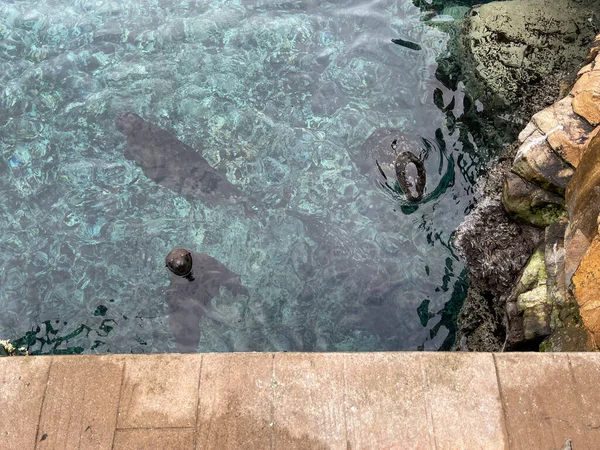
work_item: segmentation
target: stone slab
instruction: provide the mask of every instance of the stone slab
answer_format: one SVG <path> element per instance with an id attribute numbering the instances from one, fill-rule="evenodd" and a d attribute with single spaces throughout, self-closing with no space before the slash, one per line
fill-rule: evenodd
<path id="1" fill-rule="evenodd" d="M 164 428 L 160 429 L 122 429 L 116 431 L 113 450 L 193 450 L 195 446 L 193 428 Z"/>
<path id="2" fill-rule="evenodd" d="M 64 450 L 84 448 L 89 449 L 111 449 L 116 423 L 124 362 L 121 356 L 56 356 L 51 367 L 39 425 L 36 449 L 49 449 Z"/>
<path id="3" fill-rule="evenodd" d="M 213 449 L 270 448 L 272 435 L 272 400 L 271 387 L 273 367 L 273 355 L 268 353 L 253 354 L 243 353 L 241 354 L 208 354 L 203 356 L 200 384 L 197 427 L 198 431 L 197 443 L 198 449 Z"/>
<path id="4" fill-rule="evenodd" d="M 581 417 L 590 449 L 595 449 L 600 448 L 600 391 L 597 386 L 600 386 L 600 359 L 596 357 L 590 357 L 591 354 L 577 353 L 570 353 L 568 356 L 577 394 L 578 394 L 581 406 Z"/>
<path id="5" fill-rule="evenodd" d="M 283 448 L 295 449 L 446 448 L 524 448 L 600 448 L 600 358 L 597 353 L 576 354 L 370 353 L 350 354 L 279 354 L 141 355 L 28 357 L 0 358 L 0 449 L 58 448 L 172 449 Z M 115 418 L 121 384 L 120 419 Z M 139 427 L 144 423 L 160 423 L 160 427 Z M 113 428 L 122 421 L 128 428 Z"/>
<path id="6" fill-rule="evenodd" d="M 194 427 L 196 423 L 196 416 L 198 396 L 198 387 L 202 355 L 191 355 L 172 354 L 168 355 L 130 355 L 126 360 L 118 420 L 118 428 Z"/>
<path id="7" fill-rule="evenodd" d="M 274 423 L 273 448 L 332 449 L 347 449 L 344 400 L 344 354 L 298 354 L 282 353 L 275 355 L 273 366 L 273 411 Z"/>
<path id="8" fill-rule="evenodd" d="M 34 449 L 35 445 L 38 422 L 52 358 L 48 357 L 1 357 L 0 365 L 0 449 Z"/>
<path id="9" fill-rule="evenodd" d="M 425 393 L 425 380 L 420 355 L 408 353 L 363 353 L 346 355 L 346 409 L 348 436 L 348 447 L 354 450 L 367 449 L 394 449 L 399 448 L 435 449 L 432 417 L 427 407 Z"/>
<path id="10" fill-rule="evenodd" d="M 495 374 L 495 366 L 492 354 L 454 353 L 429 353 L 422 356 L 423 371 L 427 380 L 426 401 L 432 418 L 435 441 L 435 447 L 441 449 L 506 449 L 508 445 L 500 392 Z"/>
<path id="11" fill-rule="evenodd" d="M 569 358 L 567 354 L 541 354 L 529 353 L 525 354 L 506 353 L 494 355 L 496 363 L 506 419 L 507 430 L 510 448 L 527 450 L 545 448 L 564 449 L 569 441 L 573 449 L 586 448 L 598 448 L 589 445 L 584 423 L 581 419 L 582 404 L 569 365 Z"/>

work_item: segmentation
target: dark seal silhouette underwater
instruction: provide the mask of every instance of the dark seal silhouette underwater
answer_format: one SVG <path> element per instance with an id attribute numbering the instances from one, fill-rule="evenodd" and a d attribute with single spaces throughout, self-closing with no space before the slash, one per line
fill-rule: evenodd
<path id="1" fill-rule="evenodd" d="M 216 259 L 206 254 L 193 252 L 180 248 L 174 248 L 167 256 L 165 262 L 167 267 L 172 273 L 170 284 L 166 292 L 166 300 L 168 307 L 169 324 L 179 351 L 184 352 L 196 352 L 201 333 L 200 320 L 206 313 L 210 300 L 219 294 L 221 285 L 235 295 L 248 295 L 248 291 L 241 283 L 239 275 L 230 270 Z"/>
<path id="2" fill-rule="evenodd" d="M 248 214 L 254 212 L 250 199 L 237 187 L 228 181 L 226 176 L 214 169 L 202 155 L 191 147 L 181 141 L 168 131 L 146 121 L 136 114 L 130 112 L 120 115 L 115 121 L 117 129 L 126 136 L 127 144 L 125 157 L 138 163 L 147 177 L 185 197 L 196 199 L 211 205 L 230 205 L 241 204 Z"/>

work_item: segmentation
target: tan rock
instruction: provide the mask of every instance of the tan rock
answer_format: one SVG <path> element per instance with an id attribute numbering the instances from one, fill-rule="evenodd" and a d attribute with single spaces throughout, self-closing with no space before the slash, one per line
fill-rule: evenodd
<path id="1" fill-rule="evenodd" d="M 600 134 L 596 134 L 590 142 L 572 179 L 568 185 L 566 192 L 566 202 L 569 219 L 569 224 L 565 237 L 565 247 L 566 251 L 565 266 L 567 287 L 570 283 L 570 278 L 577 268 L 586 251 L 589 244 L 597 234 L 597 219 L 600 212 Z"/>
<path id="2" fill-rule="evenodd" d="M 586 119 L 591 124 L 595 126 L 600 124 L 600 83 L 597 91 L 584 91 L 577 95 L 573 100 L 573 108 L 576 113 Z"/>
<path id="3" fill-rule="evenodd" d="M 546 139 L 546 135 L 542 134 L 539 130 L 530 135 L 520 147 L 513 163 L 512 170 L 527 180 L 547 190 L 562 194 L 574 172 L 572 167 L 561 158 L 555 154 Z"/>
<path id="4" fill-rule="evenodd" d="M 600 71 L 596 70 L 592 70 L 581 75 L 571 91 L 571 95 L 573 95 L 573 110 L 579 115 L 585 118 L 588 122 L 594 126 L 600 124 Z"/>
<path id="5" fill-rule="evenodd" d="M 600 58 L 600 34 L 598 34 L 595 38 L 594 42 L 591 44 L 590 49 L 586 58 L 585 61 L 586 64 L 596 60 L 596 64 Z"/>
<path id="6" fill-rule="evenodd" d="M 595 128 L 573 112 L 573 98 L 568 96 L 539 112 L 532 117 L 532 121 L 541 132 L 545 134 L 550 147 L 566 161 L 574 167 L 578 165 L 584 150 L 589 140 L 590 134 Z"/>
<path id="7" fill-rule="evenodd" d="M 581 69 L 580 70 L 577 75 L 578 77 L 593 70 L 593 64 L 591 63 L 585 66 Z"/>
<path id="8" fill-rule="evenodd" d="M 575 299 L 580 307 L 580 314 L 585 326 L 594 336 L 596 344 L 600 345 L 600 237 L 597 235 L 594 239 L 573 277 L 573 292 Z"/>
<path id="9" fill-rule="evenodd" d="M 586 91 L 597 91 L 600 86 L 600 71 L 595 70 L 583 74 L 577 81 L 573 87 L 571 91 L 571 95 L 575 97 L 579 94 Z"/>
<path id="10" fill-rule="evenodd" d="M 539 131 L 536 125 L 531 121 L 530 121 L 526 127 L 522 130 L 518 137 L 518 139 L 520 143 L 524 143 L 529 137 L 537 131 Z"/>
<path id="11" fill-rule="evenodd" d="M 591 242 L 591 240 L 582 233 L 578 228 L 573 231 L 568 226 L 565 241 L 565 282 L 567 286 L 570 286 L 570 280 L 577 269 L 589 247 Z"/>

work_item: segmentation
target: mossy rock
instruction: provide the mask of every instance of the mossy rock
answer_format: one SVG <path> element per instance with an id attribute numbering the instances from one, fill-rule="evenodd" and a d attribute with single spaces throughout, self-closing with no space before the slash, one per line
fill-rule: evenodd
<path id="1" fill-rule="evenodd" d="M 9 340 L 0 340 L 0 357 L 13 356 L 20 356 L 29 355 L 26 349 L 22 347 L 18 348 L 11 344 Z"/>

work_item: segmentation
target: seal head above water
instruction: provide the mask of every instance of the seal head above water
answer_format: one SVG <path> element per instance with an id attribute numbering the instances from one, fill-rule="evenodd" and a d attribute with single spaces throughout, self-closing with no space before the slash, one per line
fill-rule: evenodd
<path id="1" fill-rule="evenodd" d="M 192 269 L 193 261 L 191 252 L 185 249 L 181 248 L 174 248 L 167 256 L 165 262 L 168 269 L 175 275 L 186 278 L 192 276 Z"/>
<path id="2" fill-rule="evenodd" d="M 398 154 L 394 163 L 397 180 L 406 196 L 407 200 L 414 202 L 420 201 L 423 197 L 426 181 L 426 171 L 423 162 L 410 151 L 405 151 Z"/>

